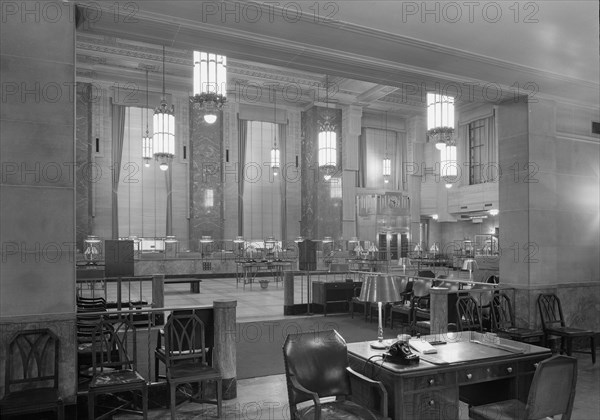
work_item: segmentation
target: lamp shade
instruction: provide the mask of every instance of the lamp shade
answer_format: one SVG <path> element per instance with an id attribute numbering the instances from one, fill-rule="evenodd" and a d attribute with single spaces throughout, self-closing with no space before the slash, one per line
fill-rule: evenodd
<path id="1" fill-rule="evenodd" d="M 380 302 L 384 303 L 400 301 L 401 299 L 400 289 L 392 276 L 383 275 L 379 274 L 380 275 L 372 275 L 367 277 L 362 286 L 359 300 L 373 303 Z"/>
<path id="2" fill-rule="evenodd" d="M 475 259 L 465 259 L 463 263 L 462 270 L 466 270 L 473 271 L 478 268 L 477 263 Z"/>

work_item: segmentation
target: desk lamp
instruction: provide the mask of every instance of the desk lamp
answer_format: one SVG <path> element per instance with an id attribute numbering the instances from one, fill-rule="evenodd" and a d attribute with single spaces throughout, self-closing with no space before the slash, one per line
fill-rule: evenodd
<path id="1" fill-rule="evenodd" d="M 472 272 L 473 270 L 478 268 L 476 260 L 472 259 L 465 259 L 463 263 L 463 265 L 462 269 L 464 270 L 468 270 L 469 272 L 469 280 L 472 280 Z"/>
<path id="2" fill-rule="evenodd" d="M 401 295 L 398 287 L 392 276 L 385 276 L 381 274 L 373 275 L 367 277 L 362 286 L 359 300 L 365 302 L 378 303 L 378 340 L 370 342 L 370 347 L 377 349 L 385 349 L 386 347 L 383 341 L 382 312 L 382 304 L 385 303 L 396 302 L 401 300 Z"/>

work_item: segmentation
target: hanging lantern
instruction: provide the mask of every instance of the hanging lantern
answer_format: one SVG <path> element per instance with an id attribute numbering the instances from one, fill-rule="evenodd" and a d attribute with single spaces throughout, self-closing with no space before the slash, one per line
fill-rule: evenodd
<path id="1" fill-rule="evenodd" d="M 153 138 L 153 155 L 159 163 L 160 169 L 164 171 L 168 169 L 170 162 L 175 154 L 175 128 L 174 105 L 168 106 L 165 97 L 165 49 L 163 45 L 163 98 L 158 108 L 155 109 L 153 120 L 154 135 Z"/>
<path id="2" fill-rule="evenodd" d="M 226 100 L 227 79 L 227 60 L 225 56 L 204 52 L 194 51 L 193 58 L 194 62 L 193 77 L 193 96 L 190 98 L 191 102 L 204 111 L 204 121 L 208 124 L 213 124 L 218 119 L 217 114 L 222 108 Z"/>

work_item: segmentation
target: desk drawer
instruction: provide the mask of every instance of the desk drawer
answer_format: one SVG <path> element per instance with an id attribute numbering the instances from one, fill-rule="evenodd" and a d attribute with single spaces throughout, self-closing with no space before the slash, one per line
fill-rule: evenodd
<path id="1" fill-rule="evenodd" d="M 475 368 L 466 367 L 458 373 L 458 380 L 459 384 L 464 384 L 473 383 L 481 381 L 485 381 L 491 379 L 515 376 L 517 372 L 517 362 L 512 362 L 510 363 L 504 363 L 482 367 L 473 367 Z"/>
<path id="2" fill-rule="evenodd" d="M 456 380 L 456 373 L 452 372 L 448 372 L 446 373 L 440 373 L 427 375 L 416 377 L 409 378 L 405 379 L 406 388 L 404 389 L 417 391 L 419 390 L 428 389 L 443 386 L 450 386 L 455 384 Z"/>
<path id="3" fill-rule="evenodd" d="M 408 395 L 404 397 L 403 412 L 402 419 L 435 420 L 458 419 L 459 405 L 457 387 L 429 391 L 425 391 Z"/>

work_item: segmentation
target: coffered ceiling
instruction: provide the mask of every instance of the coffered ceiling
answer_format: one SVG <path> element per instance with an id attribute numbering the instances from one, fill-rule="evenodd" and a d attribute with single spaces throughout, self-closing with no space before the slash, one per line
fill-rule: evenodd
<path id="1" fill-rule="evenodd" d="M 484 101 L 496 102 L 527 94 L 598 106 L 600 92 L 598 74 L 598 1 L 511 2 L 454 2 L 462 13 L 459 18 L 441 2 L 357 1 L 336 2 L 284 2 L 263 4 L 253 2 L 211 1 L 79 2 L 79 18 L 77 42 L 77 70 L 79 80 L 114 80 L 138 82 L 145 69 L 149 69 L 151 88 L 159 91 L 162 71 L 162 45 L 167 47 L 166 71 L 169 89 L 191 92 L 191 53 L 194 49 L 218 52 L 228 56 L 229 95 L 276 83 L 288 89 L 286 98 L 303 107 L 324 99 L 325 74 L 334 90 L 330 95 L 333 102 L 361 105 L 369 109 L 389 110 L 408 115 L 424 112 L 424 91 L 442 88 L 449 93 L 458 92 L 461 104 Z M 407 7 L 422 7 L 427 3 L 433 15 Z M 499 6 L 500 15 L 492 15 L 494 4 Z M 480 5 L 481 9 L 469 9 L 467 3 Z"/>

